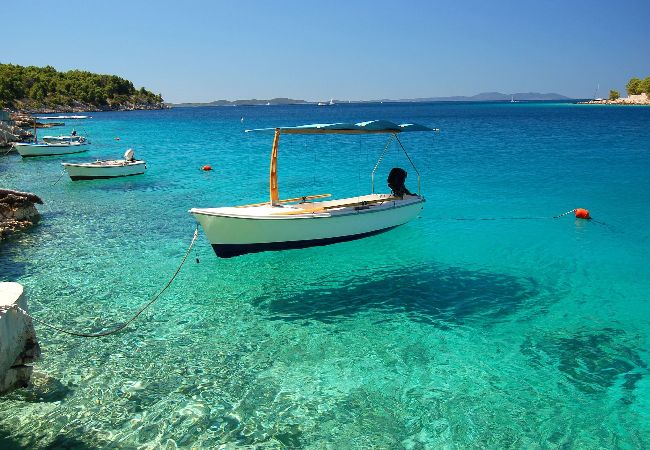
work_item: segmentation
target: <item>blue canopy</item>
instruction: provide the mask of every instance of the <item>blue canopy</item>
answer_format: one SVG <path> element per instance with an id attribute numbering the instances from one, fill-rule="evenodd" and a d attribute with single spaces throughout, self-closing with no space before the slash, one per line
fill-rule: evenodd
<path id="1" fill-rule="evenodd" d="M 245 132 L 274 132 L 278 129 L 281 133 L 290 134 L 347 134 L 396 133 L 416 131 L 440 131 L 418 124 L 397 124 L 389 121 L 381 120 L 374 120 L 365 122 L 355 123 L 313 124 L 290 127 L 279 127 L 245 130 Z"/>

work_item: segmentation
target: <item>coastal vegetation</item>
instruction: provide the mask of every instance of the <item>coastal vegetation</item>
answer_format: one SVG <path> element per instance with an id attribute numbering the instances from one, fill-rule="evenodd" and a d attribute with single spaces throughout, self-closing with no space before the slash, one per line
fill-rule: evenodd
<path id="1" fill-rule="evenodd" d="M 616 100 L 620 98 L 620 93 L 616 90 L 610 90 L 609 96 L 609 100 Z"/>
<path id="2" fill-rule="evenodd" d="M 78 70 L 60 72 L 50 66 L 43 67 L 0 64 L 0 108 L 6 108 L 25 111 L 77 111 L 100 110 L 145 109 L 158 109 L 163 107 L 163 100 L 160 94 L 155 94 L 143 88 L 136 89 L 132 82 L 118 76 L 99 74 Z"/>
<path id="3" fill-rule="evenodd" d="M 643 79 L 636 78 L 631 78 L 627 84 L 626 88 L 628 95 L 639 95 L 644 93 L 650 96 L 650 76 Z"/>

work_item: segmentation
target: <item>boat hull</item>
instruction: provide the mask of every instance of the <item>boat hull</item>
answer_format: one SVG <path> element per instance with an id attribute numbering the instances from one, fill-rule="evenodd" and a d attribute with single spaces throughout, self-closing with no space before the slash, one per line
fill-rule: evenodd
<path id="1" fill-rule="evenodd" d="M 146 170 L 146 164 L 142 161 L 124 165 L 98 166 L 91 163 L 87 164 L 80 164 L 62 163 L 67 173 L 73 181 L 98 179 L 116 178 L 143 174 Z"/>
<path id="2" fill-rule="evenodd" d="M 247 244 L 212 244 L 212 248 L 217 256 L 223 258 L 229 258 L 251 253 L 256 253 L 270 251 L 276 251 L 308 248 L 310 247 L 323 246 L 365 238 L 392 230 L 398 225 L 358 234 L 324 238 L 319 238 L 306 240 Z"/>
<path id="3" fill-rule="evenodd" d="M 23 157 L 54 156 L 78 153 L 87 151 L 86 145 L 80 144 L 32 144 L 18 143 L 14 145 L 19 154 Z"/>
<path id="4" fill-rule="evenodd" d="M 417 216 L 422 208 L 424 199 L 420 197 L 413 197 L 407 200 L 387 201 L 380 205 L 344 208 L 337 211 L 308 213 L 296 215 L 276 215 L 248 216 L 219 215 L 219 208 L 208 210 L 195 209 L 191 211 L 203 228 L 217 256 L 224 258 L 259 252 L 303 248 L 327 245 L 364 238 L 384 232 L 403 224 Z"/>

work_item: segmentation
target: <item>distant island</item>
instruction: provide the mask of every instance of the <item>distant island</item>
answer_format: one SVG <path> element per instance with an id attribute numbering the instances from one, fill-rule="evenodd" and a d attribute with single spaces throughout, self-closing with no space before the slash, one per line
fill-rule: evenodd
<path id="1" fill-rule="evenodd" d="M 43 67 L 0 64 L 0 108 L 32 113 L 69 112 L 150 109 L 161 109 L 165 107 L 162 96 L 151 92 L 144 88 L 136 89 L 132 82 L 115 75 L 106 75 L 77 70 L 59 72 L 50 66 Z"/>
<path id="2" fill-rule="evenodd" d="M 193 107 L 216 106 L 244 106 L 267 105 L 278 105 L 301 104 L 307 104 L 311 103 L 304 100 L 298 100 L 287 98 L 274 98 L 265 100 L 257 99 L 235 100 L 230 101 L 228 100 L 218 100 L 210 102 L 198 103 L 175 103 L 177 104 L 169 103 L 168 105 L 175 107 Z"/>
<path id="3" fill-rule="evenodd" d="M 480 102 L 517 101 L 567 101 L 573 99 L 556 93 L 540 93 L 534 92 L 505 94 L 497 92 L 485 92 L 470 96 L 460 96 L 432 97 L 411 99 L 391 100 L 381 100 L 384 102 L 398 101 L 399 102 L 443 102 L 447 101 L 452 102 Z"/>
<path id="4" fill-rule="evenodd" d="M 341 103 L 377 103 L 400 102 L 473 102 L 524 101 L 569 101 L 573 99 L 556 93 L 534 93 L 536 92 L 523 93 L 505 94 L 497 92 L 488 92 L 470 96 L 429 97 L 427 98 L 403 99 L 350 100 L 332 100 L 331 104 L 335 105 Z M 170 103 L 169 106 L 174 107 L 193 107 L 216 106 L 250 106 L 273 105 L 284 105 L 319 104 L 325 106 L 330 106 L 330 103 L 326 103 L 286 98 L 274 98 L 271 99 L 223 100 L 201 103 Z"/>

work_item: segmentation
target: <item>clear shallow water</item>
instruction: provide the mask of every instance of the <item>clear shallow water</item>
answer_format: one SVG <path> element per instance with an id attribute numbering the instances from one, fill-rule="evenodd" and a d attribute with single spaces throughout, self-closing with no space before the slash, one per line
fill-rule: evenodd
<path id="1" fill-rule="evenodd" d="M 423 175 L 422 190 L 428 201 L 420 218 L 382 236 L 327 247 L 250 255 L 228 260 L 218 260 L 202 234 L 195 249 L 201 264 L 189 261 L 169 291 L 129 331 L 106 339 L 82 340 L 56 334 L 36 325 L 44 356 L 36 365 L 35 386 L 0 398 L 0 446 L 49 447 L 254 447 L 267 448 L 612 447 L 641 448 L 650 446 L 649 296 L 650 109 L 559 104 L 413 104 L 179 109 L 153 112 L 99 113 L 75 127 L 91 137 L 90 152 L 66 159 L 82 160 L 120 156 L 128 146 L 148 162 L 149 172 L 139 177 L 74 183 L 60 176 L 60 158 L 0 158 L 0 185 L 35 192 L 44 199 L 42 222 L 31 232 L 0 247 L 0 279 L 24 283 L 34 315 L 77 330 L 96 331 L 123 321 L 170 277 L 190 241 L 195 224 L 187 209 L 267 200 L 271 135 L 243 134 L 245 128 L 379 118 L 441 127 L 439 134 L 415 133 L 401 137 Z M 284 137 L 279 152 L 280 193 L 282 198 L 321 193 L 350 196 L 368 191 L 370 172 L 385 141 L 377 137 Z M 550 217 L 577 207 L 589 208 L 599 223 L 565 218 L 554 220 L 454 220 L 461 218 Z M 400 165 L 409 170 L 408 186 L 415 187 L 415 174 L 392 150 L 376 180 L 379 188 L 391 166 Z M 204 163 L 214 166 L 210 174 L 198 170 Z"/>

